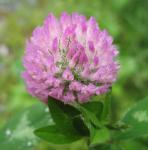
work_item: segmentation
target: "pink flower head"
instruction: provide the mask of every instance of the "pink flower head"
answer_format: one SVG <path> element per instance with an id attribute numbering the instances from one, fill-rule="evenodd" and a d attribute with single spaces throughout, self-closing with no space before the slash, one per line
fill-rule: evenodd
<path id="1" fill-rule="evenodd" d="M 115 59 L 118 53 L 116 46 L 112 44 L 113 40 L 106 30 L 101 31 L 95 19 L 92 16 L 88 21 L 84 16 L 77 13 L 70 15 L 64 12 L 58 20 L 54 15 L 50 13 L 45 20 L 42 26 L 35 28 L 31 37 L 26 44 L 26 49 L 23 61 L 24 66 L 25 70 L 23 74 L 23 77 L 25 80 L 27 88 L 30 94 L 37 97 L 47 103 L 48 97 L 54 97 L 55 99 L 63 101 L 65 103 L 71 103 L 75 101 L 81 102 L 85 102 L 89 101 L 91 96 L 95 95 L 99 95 L 107 92 L 112 83 L 115 82 L 119 66 Z"/>

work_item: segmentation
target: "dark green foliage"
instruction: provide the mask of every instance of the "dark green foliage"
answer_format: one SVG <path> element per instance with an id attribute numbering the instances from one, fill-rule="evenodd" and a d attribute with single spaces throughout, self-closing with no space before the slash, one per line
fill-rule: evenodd
<path id="1" fill-rule="evenodd" d="M 54 125 L 45 127 L 35 130 L 34 134 L 41 138 L 49 142 L 49 143 L 58 144 L 64 144 L 71 143 L 75 141 L 80 139 L 81 137 L 77 131 L 68 123 L 66 124 L 61 124 L 61 126 Z"/>
<path id="2" fill-rule="evenodd" d="M 80 113 L 78 110 L 71 106 L 67 104 L 65 104 L 53 98 L 49 97 L 48 101 L 48 105 L 49 107 L 50 113 L 55 124 L 55 125 L 50 126 L 41 128 L 36 130 L 35 131 L 34 133 L 41 138 L 49 142 L 49 143 L 60 144 L 64 144 L 71 143 L 78 140 L 82 139 L 82 136 L 77 130 L 76 126 L 76 119 L 74 123 L 73 124 L 73 119 L 79 115 Z M 77 121 L 81 121 L 79 120 L 77 120 Z M 75 127 L 74 125 L 75 122 Z"/>

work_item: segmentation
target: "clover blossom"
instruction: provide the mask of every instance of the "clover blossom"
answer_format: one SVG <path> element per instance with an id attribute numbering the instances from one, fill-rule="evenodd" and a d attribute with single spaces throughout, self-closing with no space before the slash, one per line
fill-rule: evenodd
<path id="1" fill-rule="evenodd" d="M 23 73 L 23 77 L 25 80 L 27 88 L 30 94 L 47 103 L 48 97 L 52 97 L 65 103 L 71 103 L 76 101 L 81 103 L 89 101 L 91 96 L 98 95 L 106 93 L 115 81 L 119 67 L 119 65 L 115 59 L 118 53 L 116 46 L 112 44 L 113 40 L 106 30 L 101 31 L 95 19 L 91 16 L 88 21 L 84 16 L 77 13 L 70 15 L 65 12 L 61 15 L 59 20 L 52 14 L 50 13 L 45 20 L 42 26 L 36 27 L 31 37 L 26 44 L 26 50 L 24 55 L 23 62 L 25 70 Z"/>

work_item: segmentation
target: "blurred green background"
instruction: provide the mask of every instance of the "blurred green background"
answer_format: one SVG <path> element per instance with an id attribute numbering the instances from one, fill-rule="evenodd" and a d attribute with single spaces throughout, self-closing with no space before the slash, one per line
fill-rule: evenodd
<path id="1" fill-rule="evenodd" d="M 148 22 L 148 0 L 0 0 L 0 116 L 0 128 L 16 113 L 20 110 L 36 103 L 38 101 L 29 95 L 26 90 L 20 73 L 23 71 L 22 63 L 21 59 L 24 52 L 25 43 L 26 39 L 30 36 L 35 26 L 42 24 L 43 20 L 49 12 L 53 12 L 58 17 L 63 11 L 72 12 L 78 12 L 88 16 L 86 17 L 94 16 L 97 20 L 101 28 L 102 29 L 106 28 L 113 37 L 116 44 L 120 52 L 120 54 L 118 58 L 121 66 L 117 82 L 113 85 L 113 98 L 112 103 L 113 113 L 112 117 L 114 121 L 121 117 L 129 108 L 139 100 L 147 96 L 148 94 Z M 50 145 L 46 143 L 43 143 L 36 147 L 35 150 L 60 150 L 72 150 L 85 149 L 81 142 L 76 142 L 71 145 L 54 147 L 54 145 Z M 125 150 L 148 150 L 148 138 L 141 138 L 135 140 L 123 142 Z"/>

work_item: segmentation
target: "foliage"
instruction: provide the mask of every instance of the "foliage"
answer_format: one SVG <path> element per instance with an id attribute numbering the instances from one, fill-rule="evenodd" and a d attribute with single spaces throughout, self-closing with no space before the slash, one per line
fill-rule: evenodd
<path id="1" fill-rule="evenodd" d="M 50 97 L 48 103 L 50 113 L 48 113 L 48 108 L 41 104 L 36 105 L 27 109 L 9 121 L 5 128 L 0 132 L 0 141 L 1 147 L 5 150 L 9 149 L 9 147 L 13 148 L 17 147 L 18 150 L 29 149 L 36 144 L 40 140 L 35 137 L 36 135 L 42 139 L 50 143 L 55 144 L 68 144 L 82 139 L 86 141 L 86 145 L 88 143 L 90 149 L 96 149 L 102 145 L 107 146 L 107 149 L 122 149 L 123 144 L 118 145 L 118 142 L 122 142 L 124 140 L 146 136 L 148 135 L 147 129 L 148 121 L 148 109 L 147 111 L 148 103 L 148 97 L 138 103 L 129 110 L 126 114 L 119 122 L 122 122 L 116 125 L 112 124 L 109 124 L 109 121 L 105 121 L 107 116 L 101 117 L 103 113 L 105 108 L 101 101 L 92 101 L 88 103 L 84 104 L 77 104 L 74 106 L 68 105 L 70 104 L 65 104 Z M 101 108 L 103 109 L 96 109 L 97 106 Z M 35 136 L 33 133 L 34 128 L 34 130 Z M 18 147 L 18 142 L 20 146 Z"/>

